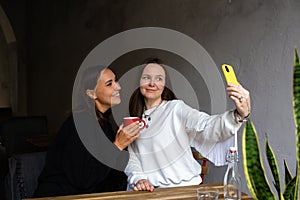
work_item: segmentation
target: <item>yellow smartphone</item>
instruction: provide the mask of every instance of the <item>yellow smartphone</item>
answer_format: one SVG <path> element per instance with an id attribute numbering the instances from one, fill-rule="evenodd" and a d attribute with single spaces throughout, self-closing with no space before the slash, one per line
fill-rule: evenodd
<path id="1" fill-rule="evenodd" d="M 223 64 L 222 66 L 222 70 L 225 77 L 227 83 L 230 83 L 238 85 L 239 84 L 236 77 L 235 73 L 232 66 L 228 64 Z"/>

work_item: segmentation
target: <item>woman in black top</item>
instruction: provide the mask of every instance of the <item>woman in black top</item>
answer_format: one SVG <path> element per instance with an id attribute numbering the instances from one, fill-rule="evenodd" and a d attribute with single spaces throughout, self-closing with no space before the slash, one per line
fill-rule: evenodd
<path id="1" fill-rule="evenodd" d="M 85 69 L 82 74 L 78 82 L 78 87 L 73 87 L 73 114 L 65 121 L 55 139 L 48 150 L 45 166 L 39 178 L 39 184 L 34 196 L 39 197 L 66 195 L 126 190 L 127 178 L 123 171 L 128 161 L 128 153 L 123 151 L 127 146 L 140 136 L 138 124 L 132 124 L 125 127 L 122 126 L 118 127 L 114 120 L 112 115 L 111 106 L 119 104 L 121 101 L 119 92 L 121 88 L 117 81 L 114 73 L 108 68 L 101 68 L 98 66 Z M 107 138 L 110 144 L 104 143 Z"/>

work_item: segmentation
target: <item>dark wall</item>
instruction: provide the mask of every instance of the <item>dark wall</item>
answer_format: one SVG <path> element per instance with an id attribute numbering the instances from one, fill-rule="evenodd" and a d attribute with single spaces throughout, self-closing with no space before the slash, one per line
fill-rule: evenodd
<path id="1" fill-rule="evenodd" d="M 23 76 L 21 90 L 24 90 L 27 94 L 24 99 L 18 99 L 24 102 L 23 106 L 28 115 L 47 115 L 49 119 L 49 124 L 50 130 L 55 132 L 71 109 L 71 98 L 73 82 L 75 78 L 78 68 L 89 51 L 106 38 L 122 30 L 122 1 L 27 1 L 4 1 L 0 2 L 9 18 L 15 32 L 18 44 L 18 53 L 20 76 Z"/>
<path id="2" fill-rule="evenodd" d="M 28 108 L 30 114 L 44 112 L 49 118 L 50 125 L 55 131 L 71 109 L 71 98 L 73 83 L 78 69 L 83 60 L 92 48 L 109 36 L 121 31 L 120 25 L 122 16 L 121 8 L 117 6 L 110 6 L 111 1 L 37 1 L 33 2 L 29 1 L 27 6 L 31 13 L 28 13 L 29 29 L 28 39 L 30 44 L 29 52 L 30 62 L 28 78 L 31 89 L 29 93 Z M 38 88 L 35 84 L 39 84 Z"/>
<path id="3" fill-rule="evenodd" d="M 25 114 L 32 115 L 48 115 L 50 132 L 56 132 L 65 117 L 70 113 L 71 107 L 71 98 L 73 83 L 78 69 L 80 65 L 89 52 L 97 45 L 107 38 L 122 31 L 132 28 L 147 26 L 169 27 L 173 29 L 182 31 L 186 28 L 182 25 L 187 21 L 189 21 L 196 17 L 187 10 L 191 5 L 195 5 L 195 9 L 201 9 L 203 5 L 194 0 L 183 2 L 165 1 L 159 4 L 160 1 L 140 1 L 134 0 L 124 1 L 120 0 L 82 1 L 52 1 L 48 0 L 36 1 L 8 1 L 2 0 L 1 4 L 6 11 L 10 19 L 16 35 L 18 44 L 18 56 L 19 76 L 22 88 L 18 88 L 25 94 L 20 100 Z"/>
<path id="4" fill-rule="evenodd" d="M 20 0 L 16 1 L 2 0 L 0 2 L 11 21 L 18 42 L 20 77 L 26 74 L 26 79 L 22 79 L 25 86 L 25 97 L 17 100 L 24 102 L 28 115 L 47 115 L 51 131 L 55 133 L 71 108 L 71 97 L 73 82 L 78 69 L 87 54 L 97 45 L 107 38 L 122 31 L 134 28 L 148 26 L 164 27 L 179 31 L 193 38 L 203 46 L 218 66 L 225 62 L 231 63 L 234 67 L 239 80 L 251 91 L 252 105 L 251 116 L 262 139 L 265 133 L 269 133 L 269 141 L 276 150 L 279 160 L 286 159 L 292 171 L 295 172 L 295 150 L 294 127 L 291 106 L 291 84 L 294 47 L 300 47 L 299 37 L 300 33 L 300 0 L 238 0 L 213 0 L 209 1 L 187 0 L 105 0 L 74 1 L 68 0 L 55 1 L 37 0 L 31 1 Z M 222 170 L 215 170 L 213 179 L 218 182 L 223 175 Z M 239 143 L 241 143 L 241 134 L 239 134 Z M 279 167 L 283 172 L 283 163 Z"/>

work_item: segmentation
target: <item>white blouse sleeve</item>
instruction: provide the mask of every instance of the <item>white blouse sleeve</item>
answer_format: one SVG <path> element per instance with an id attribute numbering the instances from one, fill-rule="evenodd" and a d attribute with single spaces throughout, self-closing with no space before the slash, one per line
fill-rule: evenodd
<path id="1" fill-rule="evenodd" d="M 140 161 L 132 148 L 132 144 L 128 146 L 128 151 L 130 155 L 128 163 L 125 169 L 125 173 L 128 177 L 127 181 L 128 183 L 129 189 L 133 189 L 134 185 L 140 180 L 143 179 L 147 179 L 147 177 L 148 176 L 144 175 L 143 170 L 142 170 Z"/>
<path id="2" fill-rule="evenodd" d="M 225 113 L 217 115 L 209 115 L 205 113 L 192 108 L 181 101 L 179 111 L 183 121 L 185 124 L 185 128 L 190 140 L 191 145 L 205 157 L 218 166 L 225 164 L 225 160 L 226 150 L 228 150 L 230 146 L 233 146 L 234 136 L 240 127 L 242 123 L 236 123 L 234 116 L 233 111 L 226 111 Z"/>

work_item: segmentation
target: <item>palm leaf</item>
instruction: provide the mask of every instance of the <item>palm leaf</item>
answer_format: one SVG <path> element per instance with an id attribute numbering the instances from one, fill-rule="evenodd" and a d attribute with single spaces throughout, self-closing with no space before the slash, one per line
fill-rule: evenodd
<path id="1" fill-rule="evenodd" d="M 266 153 L 267 159 L 272 173 L 273 175 L 274 181 L 274 185 L 277 191 L 279 197 L 280 195 L 281 197 L 280 180 L 280 176 L 279 171 L 278 164 L 274 155 L 274 153 L 268 142 L 268 139 L 266 139 L 266 145 L 265 143 Z"/>
<path id="2" fill-rule="evenodd" d="M 257 134 L 253 124 L 249 119 L 246 124 L 243 131 L 243 142 L 242 146 L 243 148 L 244 168 L 246 180 L 249 189 L 254 199 L 263 200 L 275 200 L 275 195 L 272 191 L 266 175 L 264 167 L 263 167 L 260 155 L 260 151 Z"/>

